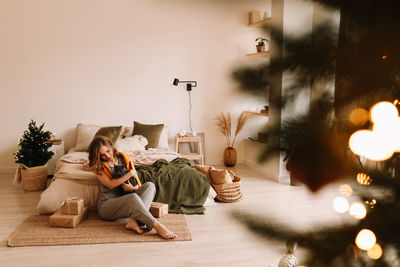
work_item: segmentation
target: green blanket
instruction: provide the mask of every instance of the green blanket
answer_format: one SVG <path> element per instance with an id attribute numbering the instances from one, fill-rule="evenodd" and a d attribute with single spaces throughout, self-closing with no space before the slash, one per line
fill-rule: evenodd
<path id="1" fill-rule="evenodd" d="M 154 201 L 169 204 L 169 213 L 203 214 L 205 209 L 203 205 L 208 195 L 210 187 L 210 183 L 209 182 L 204 174 L 191 167 L 190 161 L 184 158 L 177 158 L 169 162 L 162 159 L 157 161 L 151 166 L 143 166 L 135 165 L 139 177 L 142 183 L 150 181 L 155 184 L 157 191 Z"/>

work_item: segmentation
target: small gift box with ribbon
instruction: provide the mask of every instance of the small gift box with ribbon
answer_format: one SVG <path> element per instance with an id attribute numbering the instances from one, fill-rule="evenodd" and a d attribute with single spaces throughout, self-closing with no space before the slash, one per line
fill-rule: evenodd
<path id="1" fill-rule="evenodd" d="M 84 203 L 82 198 L 77 197 L 73 197 L 71 198 L 67 198 L 65 201 L 61 202 L 60 210 L 61 214 L 70 215 L 79 215 L 82 211 L 84 207 Z"/>

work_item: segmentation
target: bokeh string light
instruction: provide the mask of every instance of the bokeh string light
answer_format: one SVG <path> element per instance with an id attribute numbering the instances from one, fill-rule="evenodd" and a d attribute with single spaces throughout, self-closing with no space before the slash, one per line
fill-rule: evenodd
<path id="1" fill-rule="evenodd" d="M 376 199 L 373 198 L 371 201 L 367 201 L 369 200 L 365 201 L 366 204 L 370 206 L 371 209 L 374 208 L 374 207 L 376 203 Z"/>
<path id="2" fill-rule="evenodd" d="M 371 230 L 367 229 L 362 229 L 357 235 L 355 241 L 356 244 L 358 248 L 359 248 L 362 250 L 368 250 L 372 248 L 373 248 L 376 243 L 376 237 L 374 233 Z"/>
<path id="3" fill-rule="evenodd" d="M 350 148 L 355 154 L 363 156 L 371 160 L 378 161 L 382 161 L 391 157 L 394 153 L 400 151 L 400 132 L 400 119 L 398 115 L 398 111 L 395 105 L 386 101 L 375 104 L 370 111 L 370 119 L 373 124 L 372 130 L 359 130 L 352 134 L 349 140 L 349 144 Z"/>
<path id="4" fill-rule="evenodd" d="M 344 213 L 348 211 L 349 207 L 349 203 L 347 199 L 343 197 L 336 197 L 333 201 L 333 208 L 339 213 Z"/>
<path id="5" fill-rule="evenodd" d="M 381 246 L 377 243 L 375 243 L 375 244 L 371 249 L 367 250 L 367 254 L 371 259 L 376 260 L 380 258 L 381 258 L 381 257 L 383 253 Z"/>
<path id="6" fill-rule="evenodd" d="M 349 214 L 355 218 L 360 219 L 362 219 L 366 217 L 367 211 L 365 207 L 362 203 L 356 202 L 351 205 L 349 210 Z"/>
<path id="7" fill-rule="evenodd" d="M 347 197 L 349 197 L 351 194 L 352 196 L 353 190 L 351 186 L 347 184 L 344 184 L 339 187 L 339 192 L 343 195 Z"/>
<path id="8" fill-rule="evenodd" d="M 367 174 L 363 173 L 358 173 L 356 178 L 358 183 L 362 185 L 370 185 L 372 181 L 372 180 Z"/>

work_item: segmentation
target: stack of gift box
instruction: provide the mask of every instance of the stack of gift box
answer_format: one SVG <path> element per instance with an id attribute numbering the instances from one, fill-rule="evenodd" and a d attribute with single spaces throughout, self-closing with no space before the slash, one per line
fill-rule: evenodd
<path id="1" fill-rule="evenodd" d="M 73 197 L 75 198 L 68 198 L 62 202 L 60 208 L 57 212 L 50 216 L 49 222 L 50 226 L 59 227 L 63 227 L 74 228 L 82 221 L 87 217 L 88 208 L 84 206 L 83 198 Z"/>

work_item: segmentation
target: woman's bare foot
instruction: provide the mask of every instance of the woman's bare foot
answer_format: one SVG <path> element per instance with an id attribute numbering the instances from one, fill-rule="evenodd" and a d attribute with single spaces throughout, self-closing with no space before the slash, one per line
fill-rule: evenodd
<path id="1" fill-rule="evenodd" d="M 176 234 L 175 234 L 167 229 L 166 226 L 159 222 L 160 221 L 155 220 L 154 224 L 153 225 L 154 228 L 159 235 L 165 239 L 172 239 L 176 238 Z"/>
<path id="2" fill-rule="evenodd" d="M 143 231 L 139 226 L 136 220 L 132 218 L 131 217 L 129 221 L 125 226 L 125 228 L 131 230 L 132 230 L 140 234 L 144 232 Z"/>

